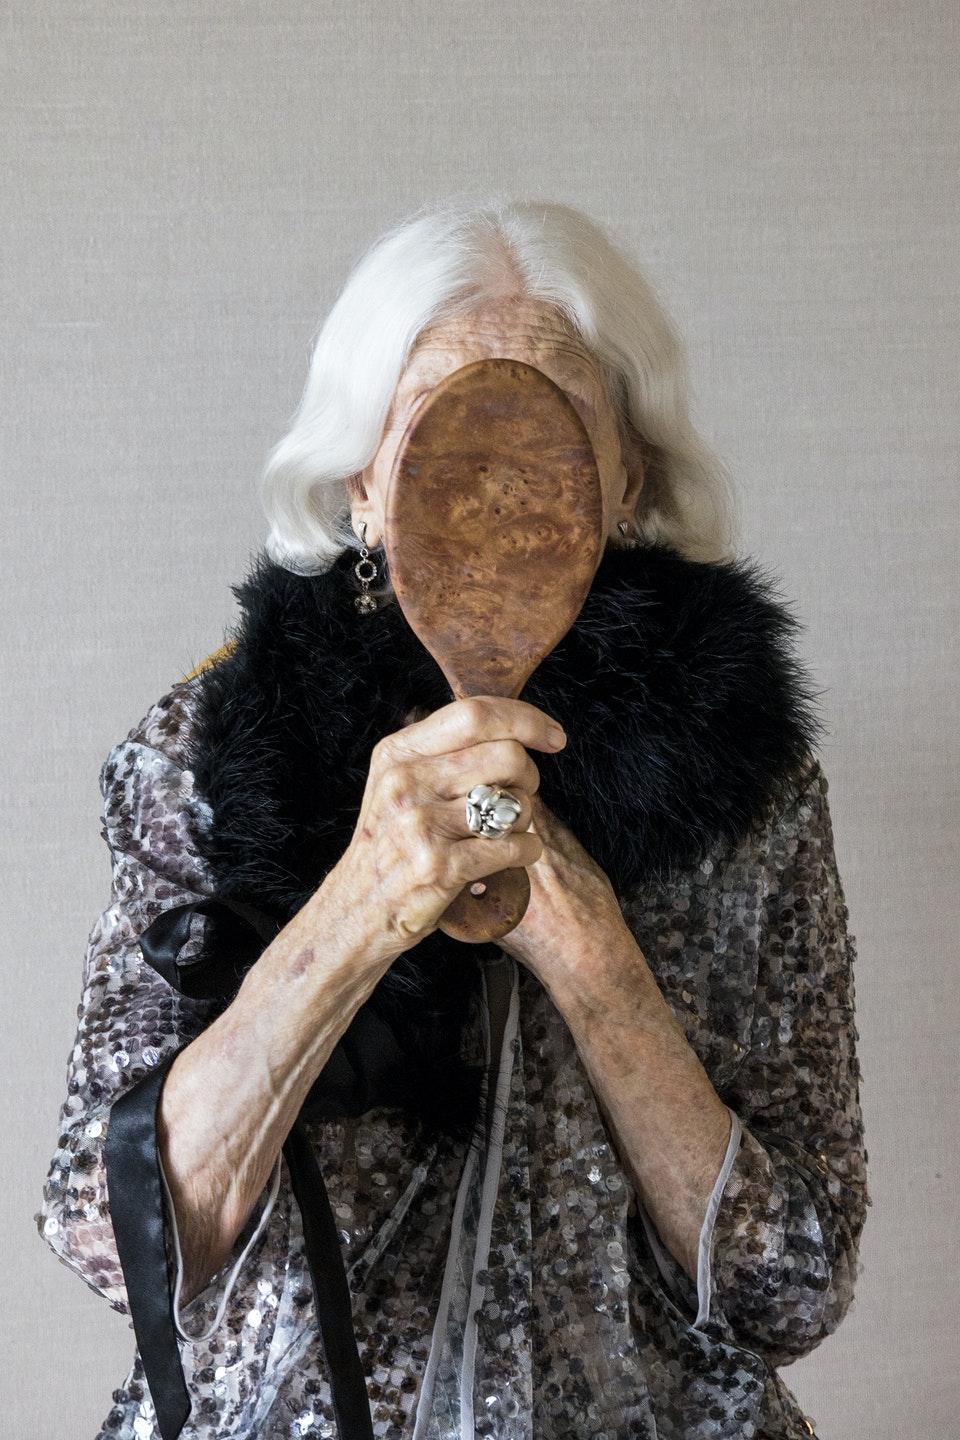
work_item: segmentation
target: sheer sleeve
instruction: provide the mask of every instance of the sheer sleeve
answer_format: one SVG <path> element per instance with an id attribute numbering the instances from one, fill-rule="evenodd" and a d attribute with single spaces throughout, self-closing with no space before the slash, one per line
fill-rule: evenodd
<path id="1" fill-rule="evenodd" d="M 800 793 L 774 824 L 760 889 L 761 921 L 752 1031 L 743 1061 L 722 1096 L 743 1127 L 738 1146 L 723 1176 L 708 1247 L 708 1295 L 700 1295 L 701 1311 L 720 1312 L 738 1341 L 779 1365 L 804 1355 L 837 1327 L 852 1300 L 859 1238 L 867 1204 L 862 1123 L 859 1103 L 852 967 L 855 946 L 847 932 L 847 912 L 835 860 L 825 780 L 817 767 Z"/>

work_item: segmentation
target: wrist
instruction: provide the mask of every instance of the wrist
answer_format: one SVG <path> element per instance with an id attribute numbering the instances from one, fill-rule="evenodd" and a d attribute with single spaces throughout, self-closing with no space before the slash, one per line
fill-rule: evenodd
<path id="1" fill-rule="evenodd" d="M 326 951 L 334 968 L 345 966 L 353 974 L 372 974 L 376 983 L 402 951 L 402 943 L 383 925 L 378 906 L 371 900 L 369 876 L 364 872 L 357 874 L 351 864 L 351 854 L 348 850 L 307 902 L 297 917 L 318 941 L 318 948 Z"/>
<path id="2" fill-rule="evenodd" d="M 326 1031 L 332 1026 L 341 1034 L 356 1012 L 368 998 L 397 955 L 365 925 L 362 905 L 344 903 L 344 889 L 334 883 L 331 875 L 269 945 L 244 981 L 241 994 L 251 1005 L 272 1010 L 280 1006 L 289 1021 L 323 1048 Z"/>
<path id="3" fill-rule="evenodd" d="M 644 956 L 631 932 L 618 916 L 618 924 L 600 929 L 581 931 L 575 950 L 568 945 L 552 947 L 554 952 L 549 963 L 530 964 L 568 1023 L 581 1018 L 585 1022 L 597 1015 L 606 1025 L 630 1024 L 655 1018 L 664 1002 Z"/>

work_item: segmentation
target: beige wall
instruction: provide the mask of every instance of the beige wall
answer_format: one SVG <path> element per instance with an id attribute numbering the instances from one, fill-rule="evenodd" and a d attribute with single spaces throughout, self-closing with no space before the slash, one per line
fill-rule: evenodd
<path id="1" fill-rule="evenodd" d="M 129 1329 L 41 1248 L 30 1223 L 54 1134 L 85 933 L 107 894 L 107 855 L 97 836 L 97 770 L 104 754 L 170 681 L 217 644 L 232 607 L 228 589 L 261 537 L 254 479 L 297 398 L 314 324 L 357 253 L 383 225 L 421 202 L 468 186 L 563 199 L 608 222 L 645 263 L 689 339 L 701 427 L 728 459 L 741 485 L 745 548 L 779 571 L 807 624 L 805 650 L 824 692 L 838 844 L 860 945 L 859 1006 L 875 1207 L 866 1232 L 859 1303 L 838 1335 L 788 1376 L 828 1440 L 945 1440 L 960 1413 L 958 1347 L 957 810 L 957 144 L 959 8 L 954 0 L 618 0 L 157 0 L 27 0 L 4 14 L 0 55 L 3 417 L 2 638 L 8 652 L 0 750 L 10 772 L 3 840 L 5 1088 L 11 1098 L 4 1133 L 3 1435 L 58 1440 L 92 1435 L 130 1358 Z"/>

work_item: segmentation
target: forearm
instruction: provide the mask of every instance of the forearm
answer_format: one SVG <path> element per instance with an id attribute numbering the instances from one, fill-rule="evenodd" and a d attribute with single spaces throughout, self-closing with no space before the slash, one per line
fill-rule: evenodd
<path id="1" fill-rule="evenodd" d="M 564 969 L 551 968 L 549 990 L 570 1029 L 621 1156 L 664 1244 L 696 1282 L 699 1240 L 708 1202 L 724 1160 L 730 1136 L 730 1116 L 661 994 L 641 952 L 626 927 Z"/>
<path id="2" fill-rule="evenodd" d="M 171 1068 L 162 1091 L 158 1119 L 160 1157 L 174 1207 L 184 1266 L 185 1295 L 196 1293 L 224 1261 L 267 1182 L 281 1148 L 307 1094 L 346 1029 L 390 962 L 382 956 L 373 957 L 359 926 L 336 901 L 335 885 L 313 897 L 261 956 L 228 1009 L 180 1054 Z"/>

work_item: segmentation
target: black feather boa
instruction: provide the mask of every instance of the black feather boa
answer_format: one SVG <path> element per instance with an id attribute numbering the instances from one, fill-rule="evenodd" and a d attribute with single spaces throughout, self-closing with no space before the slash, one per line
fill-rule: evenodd
<path id="1" fill-rule="evenodd" d="M 564 752 L 537 758 L 543 799 L 607 872 L 618 894 L 697 860 L 712 844 L 740 838 L 803 763 L 816 730 L 808 688 L 790 648 L 795 625 L 755 570 L 742 565 L 693 564 L 663 547 L 608 551 L 575 626 L 530 680 L 522 696 L 560 721 L 569 736 Z M 253 905 L 284 921 L 295 913 L 343 853 L 354 831 L 372 747 L 416 709 L 433 710 L 451 699 L 446 681 L 391 599 L 369 616 L 357 614 L 349 553 L 322 577 L 299 577 L 263 560 L 237 592 L 243 613 L 233 653 L 202 675 L 193 763 L 198 787 L 213 807 L 213 825 L 202 844 L 223 898 Z M 406 1053 L 423 1059 L 401 1103 L 445 1107 L 438 1093 L 450 1084 L 483 947 L 461 946 L 438 933 L 393 965 L 368 1004 L 401 1034 Z M 448 1098 L 453 1114 L 464 1107 L 455 1085 Z"/>

